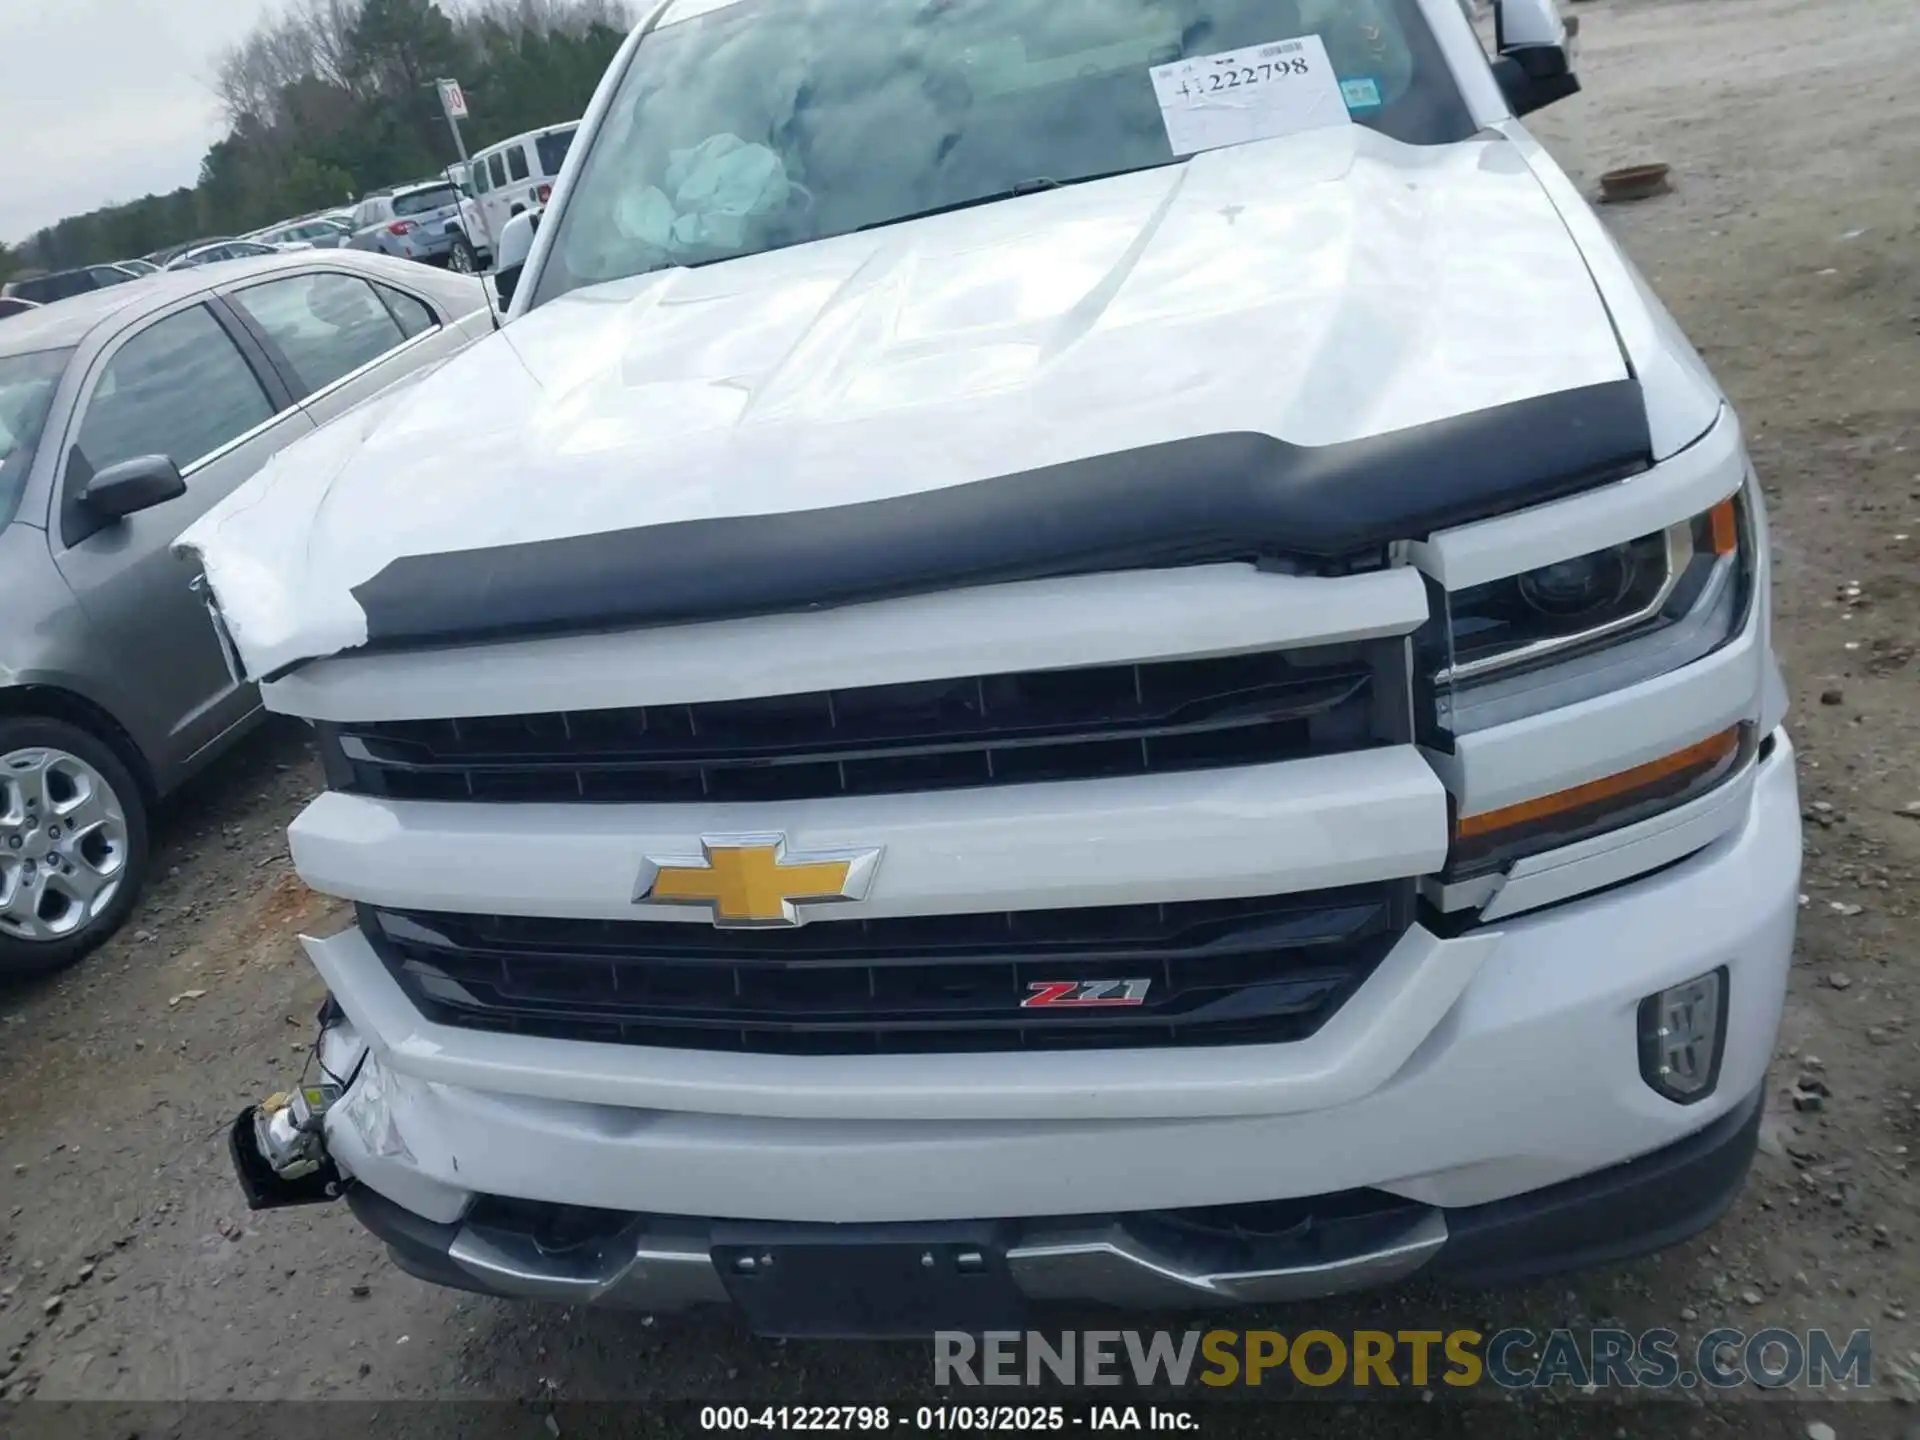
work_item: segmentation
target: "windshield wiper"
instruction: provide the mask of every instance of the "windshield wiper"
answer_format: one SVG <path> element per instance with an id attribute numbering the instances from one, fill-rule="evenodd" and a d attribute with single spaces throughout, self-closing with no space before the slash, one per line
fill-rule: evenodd
<path id="1" fill-rule="evenodd" d="M 864 232 L 910 221 L 958 211 L 1051 190 L 1090 183 L 1180 163 L 1177 157 L 1166 161 L 1074 177 L 1065 181 L 1049 177 L 1033 177 L 1006 189 L 899 215 L 857 227 L 855 233 Z"/>

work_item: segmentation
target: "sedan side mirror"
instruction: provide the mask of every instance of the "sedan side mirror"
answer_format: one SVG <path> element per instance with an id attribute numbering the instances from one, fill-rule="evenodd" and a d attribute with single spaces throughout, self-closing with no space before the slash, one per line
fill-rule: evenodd
<path id="1" fill-rule="evenodd" d="M 165 455 L 149 455 L 126 460 L 97 472 L 86 484 L 79 497 L 82 506 L 101 520 L 117 520 L 178 498 L 186 493 L 186 485 L 173 461 Z"/>
<path id="2" fill-rule="evenodd" d="M 1578 92 L 1581 87 L 1573 69 L 1574 32 L 1561 17 L 1556 0 L 1494 0 L 1497 57 L 1492 64 L 1495 77 L 1515 116 L 1524 115 Z"/>
<path id="3" fill-rule="evenodd" d="M 525 264 L 531 250 L 538 221 L 536 213 L 523 211 L 509 220 L 502 230 L 495 258 L 494 282 L 502 307 L 510 305 Z"/>

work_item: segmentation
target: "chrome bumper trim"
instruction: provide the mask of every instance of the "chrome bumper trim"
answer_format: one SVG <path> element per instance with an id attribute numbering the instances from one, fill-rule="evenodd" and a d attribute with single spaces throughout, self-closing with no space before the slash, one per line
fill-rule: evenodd
<path id="1" fill-rule="evenodd" d="M 1129 1308 L 1173 1308 L 1186 1304 L 1271 1302 L 1314 1298 L 1381 1285 L 1412 1273 L 1438 1252 L 1447 1240 L 1447 1223 L 1439 1210 L 1425 1212 L 1402 1232 L 1362 1252 L 1269 1268 L 1216 1271 L 1149 1248 L 1117 1224 L 1100 1233 L 1025 1244 L 1009 1251 L 1009 1268 L 1023 1292 L 1033 1299 L 1094 1301 Z"/>
<path id="2" fill-rule="evenodd" d="M 670 1312 L 709 1302 L 724 1302 L 729 1298 L 703 1240 L 694 1237 L 646 1233 L 626 1236 L 624 1243 L 564 1252 L 542 1252 L 530 1238 L 462 1227 L 447 1254 L 484 1289 L 503 1296 Z"/>
<path id="3" fill-rule="evenodd" d="M 1296 1263 L 1245 1270 L 1222 1269 L 1144 1242 L 1118 1222 L 1100 1229 L 1031 1233 L 1007 1252 L 1008 1268 L 1021 1291 L 1034 1301 L 1069 1300 L 1143 1309 L 1308 1299 L 1376 1286 L 1409 1276 L 1439 1252 L 1449 1236 L 1442 1212 L 1429 1209 L 1361 1250 Z M 502 1296 L 663 1312 L 728 1301 L 728 1292 L 710 1258 L 705 1238 L 695 1232 L 669 1233 L 643 1229 L 604 1243 L 558 1252 L 543 1251 L 528 1237 L 466 1226 L 452 1242 L 447 1255 L 484 1291 Z"/>

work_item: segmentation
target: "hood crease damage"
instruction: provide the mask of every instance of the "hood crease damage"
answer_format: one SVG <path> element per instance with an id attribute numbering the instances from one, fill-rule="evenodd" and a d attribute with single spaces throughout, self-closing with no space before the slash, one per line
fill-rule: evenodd
<path id="1" fill-rule="evenodd" d="M 200 559 L 246 669 L 257 678 L 379 639 L 364 602 L 415 561 L 443 556 L 460 595 L 501 594 L 526 547 L 682 526 L 789 528 L 804 514 L 843 519 L 964 490 L 1155 447 L 1235 442 L 1312 455 L 1550 397 L 1614 395 L 1588 418 L 1617 417 L 1630 374 L 1602 296 L 1543 185 L 1498 134 L 1447 147 L 1409 147 L 1360 127 L 1339 127 L 1201 155 L 1186 163 L 695 269 L 659 272 L 580 291 L 534 309 L 414 385 L 293 445 L 177 542 Z M 1592 478 L 1645 446 L 1645 425 L 1603 444 L 1561 408 L 1564 435 Z M 1421 513 L 1457 511 L 1447 467 L 1434 466 Z M 833 600 L 793 585 L 766 602 L 791 607 Z M 1109 510 L 1097 487 L 1073 489 L 1067 504 Z"/>

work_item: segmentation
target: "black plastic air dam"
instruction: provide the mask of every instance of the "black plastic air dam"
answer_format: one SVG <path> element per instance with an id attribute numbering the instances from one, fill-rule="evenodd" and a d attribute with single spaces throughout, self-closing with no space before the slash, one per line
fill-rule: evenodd
<path id="1" fill-rule="evenodd" d="M 531 634 L 698 622 L 874 601 L 978 585 L 1106 571 L 1261 558 L 1327 563 L 1455 525 L 1573 494 L 1645 469 L 1653 462 L 1645 406 L 1639 382 L 1627 379 L 1537 397 L 1342 444 L 1308 448 L 1252 432 L 1205 435 L 873 502 L 770 515 L 728 516 L 395 560 L 352 592 L 367 616 L 369 649 L 468 643 Z"/>

